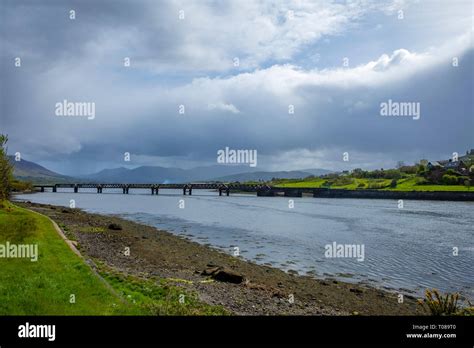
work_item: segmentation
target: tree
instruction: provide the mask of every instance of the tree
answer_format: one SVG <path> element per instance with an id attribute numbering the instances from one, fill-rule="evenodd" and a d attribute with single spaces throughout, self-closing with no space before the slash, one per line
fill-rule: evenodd
<path id="1" fill-rule="evenodd" d="M 10 191 L 12 178 L 13 168 L 8 158 L 7 153 L 7 145 L 8 139 L 7 135 L 0 134 L 0 202 L 8 199 Z"/>

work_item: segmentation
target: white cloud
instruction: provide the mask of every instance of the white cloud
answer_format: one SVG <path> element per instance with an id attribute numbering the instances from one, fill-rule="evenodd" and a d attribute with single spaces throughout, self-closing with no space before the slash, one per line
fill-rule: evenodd
<path id="1" fill-rule="evenodd" d="M 221 102 L 218 103 L 212 103 L 208 104 L 208 109 L 211 110 L 218 110 L 230 112 L 236 114 L 241 112 L 232 104 L 228 104 Z"/>

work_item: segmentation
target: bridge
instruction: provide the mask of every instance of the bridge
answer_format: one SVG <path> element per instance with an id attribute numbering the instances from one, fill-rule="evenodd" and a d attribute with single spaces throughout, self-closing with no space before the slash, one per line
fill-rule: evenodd
<path id="1" fill-rule="evenodd" d="M 176 184 L 138 184 L 102 183 L 77 183 L 73 184 L 48 184 L 34 185 L 35 189 L 41 192 L 45 192 L 46 189 L 51 189 L 52 192 L 58 192 L 58 189 L 63 188 L 71 188 L 76 194 L 82 189 L 96 189 L 97 193 L 103 193 L 103 189 L 121 189 L 123 194 L 128 194 L 131 189 L 149 189 L 152 195 L 158 195 L 160 190 L 165 189 L 175 189 L 182 190 L 183 195 L 192 195 L 193 190 L 216 190 L 220 196 L 224 195 L 229 196 L 231 191 L 238 192 L 256 192 L 259 196 L 259 192 L 263 195 L 268 195 L 268 192 L 272 189 L 270 186 L 263 184 L 251 184 L 229 183 L 225 184 L 221 183 L 198 183 Z"/>
<path id="2" fill-rule="evenodd" d="M 214 190 L 219 193 L 219 196 L 229 196 L 231 192 L 245 192 L 254 193 L 258 196 L 273 197 L 271 196 L 300 197 L 307 195 L 319 198 L 354 198 L 377 199 L 390 199 L 431 200 L 454 201 L 474 201 L 474 191 L 398 191 L 367 189 L 349 190 L 343 189 L 321 188 L 293 187 L 277 187 L 264 184 L 243 184 L 238 183 L 198 183 L 176 184 L 138 184 L 104 183 L 44 184 L 34 185 L 36 190 L 43 192 L 47 189 L 51 189 L 52 192 L 57 192 L 61 188 L 68 188 L 77 193 L 82 189 L 96 189 L 97 194 L 103 193 L 103 189 L 121 189 L 123 194 L 128 194 L 131 189 L 149 189 L 152 195 L 158 195 L 159 191 L 165 189 L 174 189 L 182 190 L 183 195 L 192 195 L 193 190 Z"/>

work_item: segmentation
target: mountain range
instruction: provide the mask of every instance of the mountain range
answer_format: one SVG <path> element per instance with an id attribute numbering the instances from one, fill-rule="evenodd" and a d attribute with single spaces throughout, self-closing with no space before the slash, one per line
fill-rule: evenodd
<path id="1" fill-rule="evenodd" d="M 48 169 L 36 163 L 24 160 L 16 161 L 10 155 L 10 160 L 14 167 L 14 176 L 19 179 L 26 180 L 36 183 L 40 183 L 89 182 L 128 183 L 178 183 L 208 181 L 241 182 L 262 180 L 267 181 L 273 178 L 303 178 L 312 175 L 316 176 L 329 173 L 332 171 L 321 169 L 311 169 L 299 171 L 254 171 L 253 168 L 246 166 L 227 166 L 217 165 L 197 167 L 191 169 L 171 168 L 156 166 L 142 166 L 131 169 L 123 167 L 103 170 L 93 174 L 74 177 L 59 174 Z"/>
<path id="2" fill-rule="evenodd" d="M 71 177 L 59 174 L 44 167 L 38 164 L 22 159 L 20 161 L 16 161 L 14 156 L 8 156 L 10 162 L 13 166 L 14 170 L 14 177 L 20 180 L 27 181 L 40 184 L 43 183 L 58 183 L 73 182 L 75 179 Z"/>

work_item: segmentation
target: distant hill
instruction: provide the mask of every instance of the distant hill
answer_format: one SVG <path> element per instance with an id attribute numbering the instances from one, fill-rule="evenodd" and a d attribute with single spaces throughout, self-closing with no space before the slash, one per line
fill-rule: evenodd
<path id="1" fill-rule="evenodd" d="M 314 169 L 307 171 L 277 171 L 273 172 L 267 171 L 261 171 L 255 172 L 253 168 L 246 166 L 231 166 L 213 165 L 215 166 L 198 167 L 190 169 L 172 168 L 153 166 L 144 166 L 133 169 L 124 168 L 106 169 L 94 174 L 81 177 L 81 181 L 100 182 L 115 182 L 138 183 L 180 183 L 204 181 L 238 181 L 242 182 L 247 181 L 271 180 L 273 178 L 304 178 L 313 175 L 321 175 L 331 172 L 323 169 Z"/>
<path id="2" fill-rule="evenodd" d="M 307 177 L 315 173 L 324 174 L 330 172 L 322 169 L 314 169 L 306 171 L 254 171 L 254 168 L 247 166 L 228 166 L 218 165 L 197 167 L 192 169 L 170 168 L 155 166 L 143 166 L 132 169 L 122 167 L 111 169 L 105 169 L 99 172 L 84 176 L 72 177 L 59 174 L 33 162 L 23 160 L 16 162 L 13 156 L 9 156 L 10 161 L 14 166 L 14 176 L 19 179 L 30 181 L 34 183 L 78 183 L 82 182 L 103 183 L 181 183 L 205 181 L 238 181 L 242 182 L 249 181 L 270 180 L 273 178 L 284 178 L 295 179 Z"/>
<path id="3" fill-rule="evenodd" d="M 33 162 L 22 159 L 16 162 L 14 156 L 8 156 L 10 162 L 14 168 L 14 177 L 21 180 L 29 181 L 35 183 L 59 183 L 71 181 L 74 181 L 74 179 L 70 177 L 59 174 Z"/>
<path id="4" fill-rule="evenodd" d="M 207 181 L 215 177 L 229 175 L 252 170 L 252 168 L 244 166 L 227 166 L 213 165 L 215 166 L 197 167 L 192 169 L 170 168 L 155 166 L 143 166 L 133 169 L 124 168 L 106 169 L 92 175 L 81 176 L 81 181 L 100 182 L 115 182 L 138 183 L 180 183 L 202 181 Z"/>

